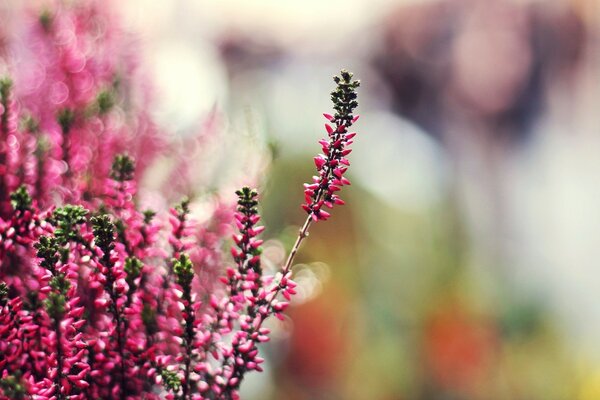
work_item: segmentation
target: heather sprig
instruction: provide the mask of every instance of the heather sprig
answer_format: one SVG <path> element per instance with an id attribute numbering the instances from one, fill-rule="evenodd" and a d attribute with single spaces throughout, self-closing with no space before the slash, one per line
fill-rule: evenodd
<path id="1" fill-rule="evenodd" d="M 134 291 L 136 287 L 136 281 L 138 277 L 140 277 L 143 268 L 143 264 L 138 258 L 134 257 L 127 257 L 125 261 L 124 268 L 126 275 L 126 280 L 129 287 L 130 292 Z"/>
<path id="2" fill-rule="evenodd" d="M 351 184 L 343 175 L 350 164 L 346 156 L 352 151 L 347 146 L 351 145 L 356 132 L 348 133 L 349 128 L 359 119 L 359 115 L 354 115 L 354 109 L 358 106 L 356 90 L 360 85 L 360 81 L 353 80 L 353 74 L 343 69 L 340 74 L 333 79 L 337 86 L 331 94 L 335 115 L 324 114 L 325 118 L 334 125 L 325 124 L 329 139 L 323 139 L 319 142 L 322 146 L 323 153 L 313 158 L 319 175 L 313 176 L 313 184 L 305 184 L 305 202 L 301 207 L 307 212 L 308 216 L 299 232 L 296 240 L 280 273 L 275 281 L 275 286 L 271 288 L 268 299 L 269 311 L 279 317 L 280 311 L 286 307 L 287 303 L 277 301 L 277 296 L 281 293 L 288 301 L 295 292 L 296 283 L 290 279 L 290 275 L 292 264 L 301 244 L 308 235 L 309 228 L 312 223 L 321 220 L 325 220 L 331 215 L 322 209 L 324 205 L 332 209 L 335 204 L 341 205 L 345 204 L 336 193 L 341 190 L 342 186 Z M 259 324 L 261 327 L 263 319 Z"/>
<path id="3" fill-rule="evenodd" d="M 47 351 L 52 350 L 51 355 L 48 360 L 48 379 L 37 382 L 35 390 L 40 399 L 50 398 L 54 395 L 57 400 L 66 399 L 84 399 L 84 389 L 90 386 L 86 376 L 91 367 L 85 362 L 87 345 L 83 339 L 83 334 L 81 330 L 86 321 L 81 318 L 84 309 L 79 303 L 79 299 L 76 295 L 76 284 L 73 280 L 77 275 L 76 270 L 77 266 L 69 261 L 70 256 L 58 255 L 63 253 L 59 238 L 42 236 L 36 245 L 37 255 L 41 260 L 39 265 L 48 272 L 41 272 L 38 276 L 43 285 L 39 291 L 47 294 L 43 303 L 46 311 L 52 322 L 48 328 L 53 332 L 42 341 Z"/>
<path id="4" fill-rule="evenodd" d="M 125 347 L 127 324 L 126 326 L 123 306 L 125 302 L 121 300 L 123 295 L 127 290 L 127 286 L 125 278 L 125 273 L 122 267 L 113 253 L 115 246 L 115 226 L 108 215 L 102 214 L 91 218 L 91 222 L 94 236 L 95 243 L 102 252 L 102 257 L 99 266 L 100 272 L 105 279 L 104 290 L 110 299 L 107 301 L 102 298 L 97 299 L 96 304 L 100 306 L 107 305 L 113 319 L 112 324 L 116 338 L 116 347 L 115 351 L 116 355 L 114 362 L 119 368 L 112 373 L 117 372 L 118 379 L 115 380 L 119 387 L 112 391 L 118 394 L 119 398 L 123 400 L 126 398 L 126 345 Z"/>
<path id="5" fill-rule="evenodd" d="M 329 138 L 320 140 L 323 153 L 316 156 L 314 160 L 318 175 L 313 176 L 313 183 L 304 185 L 305 201 L 302 207 L 314 221 L 325 220 L 330 216 L 329 212 L 323 210 L 323 206 L 330 208 L 337 204 L 341 205 L 345 204 L 336 193 L 345 185 L 349 185 L 350 181 L 343 176 L 350 164 L 347 158 L 351 151 L 349 147 L 353 142 L 353 137 L 357 134 L 348 132 L 349 128 L 358 120 L 359 116 L 353 116 L 354 109 L 358 106 L 356 90 L 360 85 L 360 81 L 353 80 L 353 74 L 343 69 L 339 76 L 335 76 L 334 80 L 337 85 L 336 89 L 331 94 L 335 115 L 324 114 L 325 118 L 332 124 L 324 124 Z"/>
<path id="6" fill-rule="evenodd" d="M 181 287 L 181 294 L 180 301 L 183 307 L 181 324 L 183 331 L 182 338 L 183 360 L 183 377 L 181 380 L 182 391 L 181 400 L 185 400 L 189 399 L 192 392 L 191 378 L 193 353 L 192 353 L 195 335 L 195 313 L 193 305 L 192 292 L 192 282 L 194 275 L 193 265 L 187 254 L 182 253 L 178 259 L 174 260 L 173 265 L 173 271 L 176 282 Z"/>
<path id="7" fill-rule="evenodd" d="M 171 244 L 174 258 L 178 258 L 181 252 L 186 250 L 189 246 L 186 246 L 184 242 L 185 237 L 190 235 L 190 224 L 189 217 L 190 211 L 189 207 L 190 203 L 190 198 L 184 197 L 176 206 L 170 209 L 170 213 L 171 215 L 169 219 L 172 229 L 169 239 L 169 243 Z"/>
<path id="8" fill-rule="evenodd" d="M 258 194 L 257 190 L 244 187 L 237 191 L 238 203 L 237 211 L 234 215 L 236 225 L 239 233 L 232 236 L 236 246 L 231 250 L 234 261 L 238 268 L 227 268 L 227 279 L 223 279 L 229 289 L 229 297 L 228 302 L 220 303 L 221 307 L 218 314 L 221 321 L 228 328 L 220 330 L 225 334 L 233 330 L 233 337 L 230 345 L 221 344 L 223 358 L 217 376 L 211 389 L 226 399 L 239 398 L 238 390 L 244 378 L 245 374 L 253 370 L 262 371 L 261 365 L 265 360 L 258 355 L 257 344 L 268 340 L 268 329 L 259 327 L 260 320 L 269 316 L 269 310 L 266 306 L 266 294 L 260 260 L 262 240 L 256 237 L 264 231 L 264 226 L 257 226 L 260 219 L 258 212 Z"/>
<path id="9" fill-rule="evenodd" d="M 246 373 L 253 370 L 262 371 L 260 364 L 264 361 L 258 354 L 257 343 L 269 341 L 269 330 L 262 326 L 265 320 L 273 315 L 279 318 L 283 318 L 281 314 L 288 306 L 288 302 L 295 293 L 296 284 L 290 277 L 292 263 L 302 242 L 308 235 L 308 230 L 312 222 L 327 219 L 330 215 L 322 209 L 323 205 L 332 208 L 334 204 L 344 204 L 335 193 L 350 182 L 343 176 L 349 163 L 346 157 L 350 152 L 349 146 L 356 133 L 348 133 L 348 129 L 359 117 L 352 114 L 358 104 L 355 90 L 359 85 L 359 81 L 352 81 L 352 73 L 342 70 L 341 75 L 333 78 L 338 87 L 331 93 L 336 112 L 334 116 L 325 113 L 325 117 L 336 126 L 326 125 L 326 129 L 329 135 L 329 141 L 321 141 L 324 153 L 314 158 L 319 174 L 313 178 L 314 184 L 305 186 L 306 203 L 302 206 L 309 214 L 281 271 L 272 279 L 262 279 L 260 264 L 260 246 L 263 242 L 255 237 L 265 228 L 253 226 L 258 222 L 256 191 L 245 188 L 237 192 L 238 198 L 238 211 L 235 215 L 239 235 L 233 235 L 237 248 L 231 250 L 238 269 L 227 268 L 228 277 L 222 281 L 228 285 L 230 297 L 229 302 L 212 302 L 222 323 L 229 327 L 225 332 L 232 328 L 231 319 L 236 317 L 240 328 L 234 332 L 231 346 L 221 345 L 223 360 L 214 382 L 210 387 L 217 398 L 235 399 L 239 398 L 238 389 Z M 277 298 L 280 294 L 288 301 L 282 301 Z M 240 312 L 246 304 L 246 313 Z"/>
<path id="10" fill-rule="evenodd" d="M 264 241 L 256 237 L 264 230 L 264 226 L 258 226 L 257 224 L 260 219 L 257 208 L 258 203 L 257 199 L 258 193 L 255 189 L 245 187 L 235 193 L 238 195 L 238 206 L 237 211 L 234 216 L 239 233 L 232 236 L 236 246 L 231 250 L 233 258 L 237 265 L 237 271 L 233 271 L 229 272 L 230 296 L 235 297 L 238 293 L 242 293 L 246 290 L 250 290 L 255 299 L 250 298 L 250 303 L 255 302 L 262 276 L 262 270 L 260 262 L 261 246 Z M 253 314 L 254 310 L 250 307 L 248 313 Z"/>

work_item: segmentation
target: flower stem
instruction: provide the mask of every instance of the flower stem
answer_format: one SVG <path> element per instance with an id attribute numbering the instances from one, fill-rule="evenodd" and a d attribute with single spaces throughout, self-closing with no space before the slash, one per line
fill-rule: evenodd
<path id="1" fill-rule="evenodd" d="M 309 214 L 302 227 L 299 232 L 294 245 L 291 250 L 286 261 L 286 262 L 282 268 L 282 276 L 286 276 L 289 272 L 293 263 L 293 261 L 298 251 L 301 244 L 308 235 L 309 228 L 313 221 L 311 213 Z M 282 289 L 282 285 L 278 285 L 272 296 L 268 303 L 268 308 L 271 309 L 272 302 L 275 300 Z M 255 332 L 259 330 L 266 318 L 263 318 L 255 329 Z"/>
<path id="2" fill-rule="evenodd" d="M 312 215 L 308 215 L 308 216 L 304 224 L 300 230 L 294 246 L 293 246 L 283 267 L 283 274 L 286 275 L 291 268 L 294 259 L 298 251 L 301 244 L 305 238 L 309 236 L 308 230 L 313 221 Z"/>

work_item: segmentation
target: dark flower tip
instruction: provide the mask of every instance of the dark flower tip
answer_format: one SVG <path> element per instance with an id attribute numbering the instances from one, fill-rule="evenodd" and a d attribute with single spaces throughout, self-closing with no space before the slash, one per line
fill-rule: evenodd
<path id="1" fill-rule="evenodd" d="M 115 157 L 112 166 L 111 177 L 115 180 L 120 182 L 129 181 L 134 179 L 135 165 L 134 159 L 125 154 L 120 154 Z"/>
<path id="2" fill-rule="evenodd" d="M 52 221 L 56 228 L 54 233 L 56 238 L 63 244 L 73 240 L 76 240 L 78 236 L 78 225 L 85 223 L 88 210 L 81 206 L 71 205 L 67 205 L 57 209 L 52 213 Z"/>
<path id="3" fill-rule="evenodd" d="M 193 270 L 193 265 L 189 258 L 188 254 L 182 253 L 179 258 L 174 260 L 173 272 L 174 272 L 177 278 L 177 283 L 184 287 L 189 287 L 193 278 L 194 273 Z"/>
<path id="4" fill-rule="evenodd" d="M 114 246 L 113 242 L 114 240 L 114 236 L 115 228 L 109 216 L 104 214 L 97 216 L 91 218 L 92 227 L 94 235 L 96 239 L 96 243 L 103 251 L 106 256 Z"/>
<path id="5" fill-rule="evenodd" d="M 8 297 L 8 285 L 4 282 L 0 282 L 0 307 L 2 307 L 6 304 Z"/>
<path id="6" fill-rule="evenodd" d="M 10 199 L 11 205 L 15 211 L 20 211 L 22 212 L 31 209 L 32 199 L 24 185 L 21 185 L 19 188 L 10 194 Z"/>
<path id="7" fill-rule="evenodd" d="M 57 116 L 57 120 L 59 124 L 61 127 L 63 133 L 65 133 L 69 132 L 72 126 L 75 119 L 75 114 L 73 110 L 69 108 L 65 108 L 61 110 L 60 110 Z"/>

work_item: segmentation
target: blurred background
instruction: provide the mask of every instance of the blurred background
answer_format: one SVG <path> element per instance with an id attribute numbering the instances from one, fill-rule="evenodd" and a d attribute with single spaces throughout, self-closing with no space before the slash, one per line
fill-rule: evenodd
<path id="1" fill-rule="evenodd" d="M 315 225 L 293 268 L 300 288 L 286 322 L 270 321 L 275 337 L 264 350 L 267 356 L 266 373 L 251 375 L 242 387 L 243 399 L 458 400 L 600 400 L 600 2 L 596 0 L 283 0 L 181 0 L 163 1 L 131 0 L 114 3 L 142 52 L 142 63 L 155 90 L 151 111 L 162 128 L 174 136 L 189 137 L 203 129 L 217 129 L 219 135 L 198 143 L 211 149 L 209 158 L 189 161 L 196 168 L 198 185 L 230 189 L 249 182 L 261 188 L 266 227 L 265 259 L 273 268 L 282 263 L 306 215 L 301 211 L 302 185 L 315 172 L 311 158 L 321 149 L 316 141 L 324 135 L 322 112 L 330 112 L 331 76 L 347 67 L 361 80 L 358 131 L 349 173 L 353 184 L 341 193 L 348 205 L 335 209 L 331 221 Z M 160 163 L 150 172 L 149 183 L 170 178 Z"/>
<path id="2" fill-rule="evenodd" d="M 358 132 L 350 172 L 353 185 L 343 193 L 347 206 L 336 209 L 330 222 L 317 224 L 297 260 L 294 274 L 302 287 L 286 322 L 273 325 L 275 340 L 265 349 L 269 360 L 264 374 L 251 376 L 242 388 L 246 399 L 411 399 L 424 400 L 563 399 L 600 400 L 600 4 L 595 0 L 443 0 L 421 1 L 360 0 L 300 1 L 253 0 L 147 2 L 138 0 L 118 4 L 129 28 L 136 31 L 156 88 L 155 116 L 165 129 L 185 136 L 215 109 L 223 114 L 220 154 L 253 154 L 252 173 L 262 193 L 268 241 L 264 253 L 273 265 L 281 262 L 305 216 L 299 208 L 303 184 L 313 173 L 311 158 L 320 148 L 315 142 L 324 135 L 321 113 L 330 111 L 331 76 L 346 67 L 361 80 Z M 231 182 L 248 180 L 248 174 L 226 178 Z"/>

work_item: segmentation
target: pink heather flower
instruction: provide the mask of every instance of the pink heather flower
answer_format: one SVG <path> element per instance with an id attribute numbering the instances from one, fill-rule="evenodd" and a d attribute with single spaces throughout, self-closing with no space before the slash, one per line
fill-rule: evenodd
<path id="1" fill-rule="evenodd" d="M 126 33 L 121 29 L 109 4 L 95 0 L 73 4 L 56 1 L 47 2 L 44 8 L 30 6 L 22 22 L 24 39 L 9 44 L 16 59 L 34 59 L 29 66 L 11 68 L 15 84 L 10 97 L 17 100 L 18 108 L 2 106 L 15 122 L 24 119 L 24 132 L 15 133 L 21 153 L 18 157 L 17 182 L 6 190 L 11 191 L 24 182 L 33 189 L 32 193 L 44 208 L 58 197 L 64 202 L 80 202 L 103 193 L 104 178 L 110 170 L 114 155 L 126 150 L 133 156 L 138 158 L 138 172 L 142 172 L 165 143 L 149 117 L 146 108 L 149 100 L 142 74 L 138 71 L 136 58 L 132 56 Z M 134 94 L 127 89 L 134 86 L 143 88 Z"/>
<path id="2" fill-rule="evenodd" d="M 41 262 L 37 275 L 41 286 L 39 291 L 45 295 L 43 302 L 49 319 L 42 322 L 37 328 L 46 332 L 41 341 L 42 347 L 50 356 L 46 359 L 48 369 L 46 373 L 47 378 L 36 382 L 31 389 L 32 394 L 36 394 L 41 398 L 62 398 L 85 399 L 84 390 L 90 385 L 86 378 L 90 368 L 87 362 L 87 344 L 84 340 L 82 331 L 86 321 L 82 319 L 84 308 L 79 305 L 79 298 L 75 295 L 77 290 L 77 264 L 70 262 L 59 255 L 59 249 L 60 239 L 42 236 L 36 246 Z"/>
<path id="3" fill-rule="evenodd" d="M 332 98 L 334 103 L 335 115 L 324 114 L 324 117 L 332 124 L 326 123 L 325 127 L 328 134 L 328 139 L 319 140 L 323 153 L 315 157 L 314 162 L 319 175 L 313 176 L 313 182 L 304 185 L 305 202 L 301 207 L 312 217 L 314 221 L 325 220 L 331 215 L 323 209 L 323 205 L 331 209 L 335 205 L 343 205 L 344 202 L 337 193 L 344 185 L 350 185 L 350 181 L 344 176 L 350 163 L 346 157 L 351 151 L 350 146 L 356 133 L 347 131 L 357 121 L 359 117 L 352 114 L 358 104 L 356 100 L 356 88 L 360 85 L 359 81 L 352 80 L 352 74 L 343 70 L 339 76 L 334 77 L 337 87 L 332 93 Z"/>

